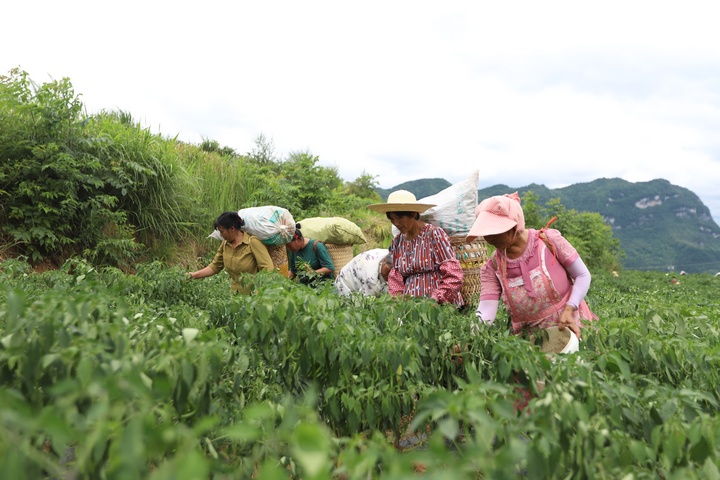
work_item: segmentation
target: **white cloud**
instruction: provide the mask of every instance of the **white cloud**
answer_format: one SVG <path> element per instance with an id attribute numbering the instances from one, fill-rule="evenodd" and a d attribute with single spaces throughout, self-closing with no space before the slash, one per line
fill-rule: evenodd
<path id="1" fill-rule="evenodd" d="M 155 131 L 196 143 L 207 136 L 244 153 L 250 151 L 257 133 L 273 139 L 279 154 L 308 149 L 350 181 L 364 172 L 376 175 L 385 189 L 410 179 L 442 177 L 454 183 L 479 168 L 481 187 L 503 182 L 514 188 L 537 182 L 552 188 L 611 176 L 637 182 L 661 178 L 694 191 L 719 219 L 720 200 L 714 180 L 720 177 L 720 150 L 716 136 L 720 122 L 720 50 L 715 2 L 609 1 L 590 5 L 577 1 L 521 2 L 455 1 L 451 2 L 403 1 L 333 2 L 127 1 L 111 7 L 96 1 L 38 1 L 5 5 L 5 22 L 0 34 L 1 44 L 14 46 L 0 54 L 0 72 L 20 65 L 37 82 L 68 76 L 90 111 L 118 108 L 127 111 Z"/>

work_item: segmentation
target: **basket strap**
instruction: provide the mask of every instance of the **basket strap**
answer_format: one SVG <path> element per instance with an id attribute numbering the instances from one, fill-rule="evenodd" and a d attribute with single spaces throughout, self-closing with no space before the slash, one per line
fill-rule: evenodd
<path id="1" fill-rule="evenodd" d="M 545 226 L 538 231 L 538 236 L 546 245 L 551 252 L 554 258 L 553 261 L 557 256 L 554 246 L 550 241 L 547 236 L 546 232 L 550 225 L 557 220 L 557 216 L 554 216 Z"/>

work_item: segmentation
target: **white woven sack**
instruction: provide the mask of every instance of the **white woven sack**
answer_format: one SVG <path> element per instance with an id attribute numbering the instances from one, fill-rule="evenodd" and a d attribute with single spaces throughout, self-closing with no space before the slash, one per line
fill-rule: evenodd
<path id="1" fill-rule="evenodd" d="M 295 230 L 295 222 L 292 216 L 288 210 L 281 207 L 273 206 L 262 206 L 260 207 L 252 207 L 239 210 L 238 215 L 242 218 L 245 223 L 243 230 L 259 238 L 263 244 L 271 246 L 278 246 L 287 244 L 292 240 Z M 207 237 L 222 240 L 219 231 L 216 230 Z"/>
<path id="2" fill-rule="evenodd" d="M 434 195 L 419 199 L 418 203 L 433 204 L 437 205 L 420 214 L 420 220 L 442 228 L 450 236 L 466 236 L 475 221 L 475 209 L 478 204 L 478 192 L 479 170 L 476 170 L 465 180 L 452 185 Z M 393 225 L 392 230 L 394 237 L 400 232 Z"/>

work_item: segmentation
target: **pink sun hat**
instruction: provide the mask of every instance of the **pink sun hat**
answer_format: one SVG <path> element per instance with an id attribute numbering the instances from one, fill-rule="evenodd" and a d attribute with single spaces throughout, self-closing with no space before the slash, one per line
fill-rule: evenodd
<path id="1" fill-rule="evenodd" d="M 470 243 L 479 237 L 484 237 L 490 235 L 494 235 L 506 232 L 516 226 L 519 232 L 525 229 L 524 215 L 520 203 L 520 198 L 517 192 L 511 194 L 501 195 L 491 197 L 484 200 L 476 207 L 475 212 L 476 219 L 466 238 L 466 242 Z"/>

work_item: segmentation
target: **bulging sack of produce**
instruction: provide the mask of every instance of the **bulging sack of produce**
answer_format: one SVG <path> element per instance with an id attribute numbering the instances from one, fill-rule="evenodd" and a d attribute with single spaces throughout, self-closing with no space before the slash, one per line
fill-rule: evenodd
<path id="1" fill-rule="evenodd" d="M 341 217 L 314 217 L 305 219 L 300 222 L 303 237 L 315 239 L 323 243 L 330 244 L 348 245 L 363 244 L 367 241 L 360 227 L 351 221 Z"/>
<path id="2" fill-rule="evenodd" d="M 420 215 L 420 220 L 441 228 L 450 236 L 466 236 L 475 221 L 475 209 L 478 204 L 478 192 L 479 170 L 476 170 L 465 180 L 452 185 L 434 195 L 418 199 L 418 203 L 435 205 Z M 392 230 L 394 237 L 400 232 L 393 225 Z"/>
<path id="3" fill-rule="evenodd" d="M 257 236 L 265 245 L 276 246 L 283 245 L 289 243 L 293 238 L 295 230 L 295 222 L 291 214 L 287 209 L 275 206 L 263 206 L 259 207 L 252 207 L 239 210 L 238 213 L 245 223 L 244 230 L 253 235 Z"/>
<path id="4" fill-rule="evenodd" d="M 287 244 L 292 240 L 295 230 L 295 222 L 292 216 L 288 210 L 281 207 L 273 206 L 262 206 L 260 207 L 251 207 L 239 210 L 238 215 L 242 218 L 245 223 L 243 230 L 259 238 L 264 245 L 271 246 L 278 246 Z M 210 237 L 222 240 L 219 232 L 216 230 L 207 237 Z"/>

